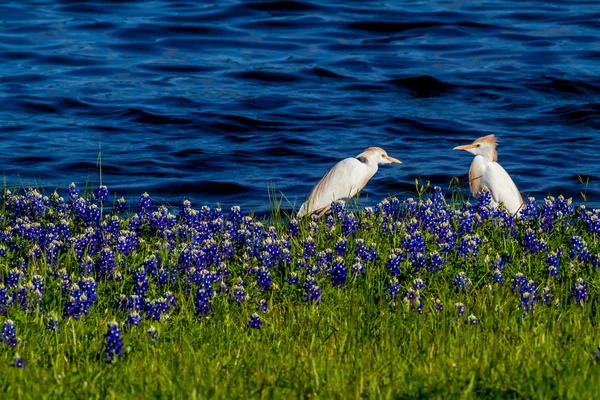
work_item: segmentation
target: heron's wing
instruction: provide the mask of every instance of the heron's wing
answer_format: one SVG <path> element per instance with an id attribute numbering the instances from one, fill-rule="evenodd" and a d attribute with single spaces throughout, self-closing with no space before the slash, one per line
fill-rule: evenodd
<path id="1" fill-rule="evenodd" d="M 369 179 L 373 176 L 373 172 L 364 164 L 355 158 L 349 158 L 341 161 L 332 168 L 317 184 L 312 191 L 307 201 L 303 204 L 298 213 L 298 217 L 320 211 L 328 209 L 332 202 L 338 200 L 352 197 L 365 186 Z"/>
<path id="2" fill-rule="evenodd" d="M 469 172 L 469 183 L 472 195 L 476 197 L 481 190 L 483 185 L 482 184 L 482 179 L 483 172 L 480 165 L 474 160 L 471 165 Z"/>
<path id="3" fill-rule="evenodd" d="M 523 203 L 522 197 L 518 189 L 510 176 L 502 166 L 496 162 L 493 162 L 486 165 L 484 184 L 488 186 L 494 200 L 499 203 L 503 202 L 507 209 L 513 214 L 519 211 Z"/>

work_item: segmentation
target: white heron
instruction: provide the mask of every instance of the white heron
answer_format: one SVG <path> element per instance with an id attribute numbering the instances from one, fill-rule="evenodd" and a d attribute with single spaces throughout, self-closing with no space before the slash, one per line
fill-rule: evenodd
<path id="1" fill-rule="evenodd" d="M 380 164 L 398 163 L 401 164 L 401 161 L 387 155 L 386 151 L 378 147 L 370 147 L 354 158 L 347 158 L 337 163 L 317 184 L 313 189 L 307 201 L 303 204 L 298 212 L 298 217 L 309 215 L 316 213 L 321 216 L 329 209 L 332 202 L 340 200 L 344 201 L 356 195 L 376 173 Z"/>
<path id="2" fill-rule="evenodd" d="M 517 213 L 523 206 L 523 199 L 517 187 L 505 169 L 497 162 L 496 138 L 494 134 L 476 139 L 472 144 L 459 146 L 455 147 L 454 150 L 465 150 L 475 155 L 469 171 L 469 181 L 472 195 L 477 197 L 484 186 L 488 188 L 495 204 L 504 203 L 505 207 L 513 214 Z"/>

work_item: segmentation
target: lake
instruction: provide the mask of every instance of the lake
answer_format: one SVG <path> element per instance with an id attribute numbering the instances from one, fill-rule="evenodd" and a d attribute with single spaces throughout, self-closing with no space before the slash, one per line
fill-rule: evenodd
<path id="1" fill-rule="evenodd" d="M 72 180 L 81 188 L 98 185 L 100 179 L 113 192 L 134 202 L 145 190 L 159 202 L 176 206 L 186 197 L 196 205 L 240 205 L 247 211 L 265 212 L 269 205 L 269 187 L 284 195 L 283 208 L 298 207 L 320 177 L 340 159 L 355 156 L 371 145 L 382 147 L 404 164 L 383 166 L 363 191 L 370 206 L 389 195 L 413 197 L 415 177 L 447 190 L 452 178 L 457 176 L 467 193 L 467 173 L 473 156 L 451 149 L 493 132 L 499 139 L 499 160 L 525 196 L 567 195 L 580 203 L 584 191 L 591 206 L 600 206 L 600 1 L 539 2 L 505 1 L 476 2 L 448 1 L 314 1 L 243 2 L 222 0 L 197 2 L 13 2 L 0 5 L 0 142 L 3 176 L 8 187 L 37 186 L 49 194 L 57 187 L 62 195 Z"/>

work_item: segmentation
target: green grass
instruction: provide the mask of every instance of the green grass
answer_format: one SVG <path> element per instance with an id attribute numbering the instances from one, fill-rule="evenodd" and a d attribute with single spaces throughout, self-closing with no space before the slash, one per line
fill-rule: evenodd
<path id="1" fill-rule="evenodd" d="M 16 319 L 19 335 L 23 342 L 17 345 L 28 366 L 23 370 L 5 367 L 1 379 L 2 391 L 11 396 L 134 397 L 172 396 L 177 397 L 237 397 L 241 396 L 332 397 L 481 397 L 594 398 L 597 392 L 598 367 L 593 359 L 598 339 L 597 317 L 591 317 L 592 307 L 562 310 L 535 310 L 535 317 L 523 320 L 512 304 L 493 311 L 492 305 L 501 300 L 475 301 L 473 306 L 482 323 L 478 326 L 467 325 L 449 312 L 437 318 L 429 309 L 422 315 L 387 309 L 387 302 L 370 302 L 357 290 L 341 294 L 327 294 L 324 305 L 315 309 L 287 304 L 272 308 L 261 331 L 248 331 L 244 312 L 217 312 L 208 320 L 198 321 L 191 311 L 177 316 L 171 322 L 160 326 L 160 342 L 150 342 L 144 333 L 148 323 L 123 331 L 125 355 L 116 365 L 105 364 L 102 350 L 106 316 L 114 317 L 114 312 L 102 307 L 79 322 L 67 321 L 58 333 L 45 331 L 41 321 L 28 321 L 25 317 Z M 5 350 L 0 360 L 3 365 L 8 366 L 12 356 Z"/>
<path id="2" fill-rule="evenodd" d="M 80 266 L 72 248 L 62 253 L 57 266 L 48 265 L 43 257 L 29 260 L 26 282 L 36 273 L 45 277 L 44 310 L 41 314 L 12 306 L 0 320 L 14 319 L 19 342 L 15 349 L 0 344 L 0 392 L 6 398 L 373 398 L 599 398 L 600 365 L 594 360 L 600 341 L 598 306 L 599 273 L 584 262 L 568 259 L 569 240 L 581 234 L 592 254 L 597 254 L 600 247 L 599 239 L 573 218 L 559 220 L 553 233 L 535 232 L 553 249 L 563 248 L 559 278 L 548 278 L 545 253 L 527 255 L 520 240 L 528 226 L 520 221 L 517 225 L 519 238 L 514 239 L 506 231 L 487 221 L 475 229 L 484 240 L 477 259 L 464 260 L 452 252 L 443 270 L 434 275 L 424 270 L 415 275 L 408 261 L 402 262 L 402 294 L 420 276 L 428 286 L 422 293 L 423 315 L 411 310 L 401 300 L 393 307 L 387 290 L 390 278 L 385 265 L 392 248 L 401 247 L 405 224 L 395 236 L 382 232 L 374 218 L 372 230 L 362 230 L 349 239 L 349 250 L 357 237 L 377 244 L 378 261 L 366 263 L 365 277 L 354 275 L 350 268 L 354 258 L 351 250 L 345 257 L 349 279 L 343 288 L 332 286 L 327 275 L 317 277 L 324 296 L 319 306 L 303 302 L 304 290 L 284 282 L 294 265 L 272 270 L 273 289 L 260 291 L 244 265 L 258 265 L 258 259 L 243 260 L 243 251 L 238 249 L 235 260 L 227 262 L 230 283 L 242 275 L 251 300 L 238 305 L 224 294 L 214 298 L 209 316 L 196 315 L 193 294 L 186 294 L 184 279 L 157 290 L 151 278 L 148 298 L 154 298 L 171 289 L 178 301 L 168 320 L 152 321 L 144 319 L 139 326 L 124 325 L 128 312 L 115 310 L 113 299 L 123 293 L 132 294 L 131 268 L 138 268 L 148 255 L 157 253 L 163 265 L 176 265 L 183 239 L 172 252 L 165 248 L 165 239 L 146 227 L 142 229 L 144 242 L 136 254 L 118 257 L 124 281 L 98 281 L 98 303 L 78 321 L 63 317 L 64 303 L 57 271 L 64 268 L 77 280 Z M 555 300 L 550 308 L 539 299 L 534 311 L 523 318 L 519 295 L 512 292 L 512 277 L 520 271 L 540 287 L 550 287 Z M 124 353 L 113 365 L 105 362 L 104 337 L 107 322 L 117 320 L 122 330 Z M 315 237 L 318 251 L 333 247 L 342 230 L 339 222 L 332 231 L 319 220 Z M 504 285 L 490 285 L 490 265 L 498 252 L 512 255 L 512 262 L 506 265 Z M 32 242 L 19 239 L 22 248 L 0 260 L 0 271 L 5 279 L 19 257 L 26 257 Z M 587 282 L 591 300 L 579 306 L 571 299 L 573 282 L 581 277 Z M 270 306 L 259 331 L 246 326 L 260 299 L 266 299 Z M 278 210 L 264 222 L 266 228 L 272 221 L 280 239 L 286 234 L 288 218 Z M 465 293 L 454 291 L 454 276 L 464 270 L 474 285 Z M 299 238 L 291 238 L 292 254 L 295 260 L 311 223 L 304 219 Z M 62 323 L 59 332 L 45 329 L 47 314 L 55 313 Z M 26 363 L 24 370 L 10 366 L 16 352 Z M 146 332 L 151 325 L 158 328 L 160 340 L 152 342 Z M 9 227 L 13 214 L 3 208 L 2 229 Z M 85 230 L 80 220 L 72 219 L 73 236 Z M 426 233 L 427 252 L 435 250 L 435 236 Z M 445 304 L 441 314 L 434 313 L 433 302 L 437 297 Z M 467 311 L 461 318 L 455 311 L 457 301 L 465 304 Z M 475 314 L 480 325 L 469 325 L 466 315 Z M 47 214 L 40 220 L 44 227 L 52 218 Z M 124 230 L 129 220 L 123 218 L 120 224 Z"/>

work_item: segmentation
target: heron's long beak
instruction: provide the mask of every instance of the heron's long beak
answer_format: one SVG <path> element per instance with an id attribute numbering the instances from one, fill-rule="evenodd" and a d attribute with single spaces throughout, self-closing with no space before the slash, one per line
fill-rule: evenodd
<path id="1" fill-rule="evenodd" d="M 458 146 L 452 149 L 455 150 L 466 150 L 470 149 L 475 148 L 478 146 L 474 144 L 470 144 L 468 145 L 464 145 Z"/>
<path id="2" fill-rule="evenodd" d="M 401 164 L 403 163 L 399 160 L 395 158 L 391 157 L 387 155 L 385 155 L 382 157 L 389 161 L 393 163 L 396 163 Z"/>

